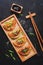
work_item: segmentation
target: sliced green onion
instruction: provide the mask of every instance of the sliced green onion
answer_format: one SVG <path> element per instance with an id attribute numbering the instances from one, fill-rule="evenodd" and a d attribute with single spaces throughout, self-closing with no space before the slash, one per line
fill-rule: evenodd
<path id="1" fill-rule="evenodd" d="M 10 57 L 11 56 L 13 60 L 16 60 L 12 53 L 10 53 Z"/>
<path id="2" fill-rule="evenodd" d="M 15 57 L 12 57 L 14 61 L 15 59 L 16 61 Z"/>
<path id="3" fill-rule="evenodd" d="M 19 16 L 23 16 L 23 14 L 19 14 Z"/>
<path id="4" fill-rule="evenodd" d="M 7 54 L 4 55 L 7 57 L 9 57 L 9 55 Z"/>
<path id="5" fill-rule="evenodd" d="M 7 50 L 11 53 L 15 53 L 11 50 Z"/>
<path id="6" fill-rule="evenodd" d="M 25 32 L 21 32 L 23 36 L 24 33 Z"/>
<path id="7" fill-rule="evenodd" d="M 35 34 L 30 32 L 29 35 L 35 36 Z"/>

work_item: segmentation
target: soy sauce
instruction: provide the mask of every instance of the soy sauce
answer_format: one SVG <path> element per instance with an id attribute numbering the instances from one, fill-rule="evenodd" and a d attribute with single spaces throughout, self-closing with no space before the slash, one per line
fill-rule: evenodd
<path id="1" fill-rule="evenodd" d="M 19 6 L 15 5 L 13 5 L 13 9 L 16 11 L 20 11 L 21 9 Z"/>

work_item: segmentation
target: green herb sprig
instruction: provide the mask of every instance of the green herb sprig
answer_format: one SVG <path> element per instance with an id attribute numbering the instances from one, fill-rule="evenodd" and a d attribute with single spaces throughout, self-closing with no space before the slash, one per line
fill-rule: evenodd
<path id="1" fill-rule="evenodd" d="M 31 32 L 30 31 L 29 35 L 34 36 L 35 36 L 35 34 Z"/>
<path id="2" fill-rule="evenodd" d="M 15 60 L 17 59 L 13 56 L 14 52 L 12 50 L 8 50 L 9 54 L 5 54 L 6 57 L 10 57 L 14 60 Z"/>

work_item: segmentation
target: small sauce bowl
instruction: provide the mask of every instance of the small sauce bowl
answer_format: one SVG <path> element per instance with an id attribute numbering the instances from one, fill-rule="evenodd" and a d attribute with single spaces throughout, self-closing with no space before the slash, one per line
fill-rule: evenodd
<path id="1" fill-rule="evenodd" d="M 13 3 L 11 7 L 11 11 L 14 12 L 18 13 L 19 15 L 22 11 L 23 7 L 17 4 Z"/>

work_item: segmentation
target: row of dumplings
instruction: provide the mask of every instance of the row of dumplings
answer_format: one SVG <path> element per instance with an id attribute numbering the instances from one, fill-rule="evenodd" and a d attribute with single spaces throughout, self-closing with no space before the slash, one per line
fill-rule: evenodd
<path id="1" fill-rule="evenodd" d="M 16 40 L 16 42 L 14 42 L 14 45 L 19 48 L 23 46 L 24 46 L 24 45 L 27 41 L 27 40 L 24 33 L 23 32 L 18 25 L 15 19 L 13 18 L 9 19 L 8 21 L 4 22 L 3 27 L 8 33 L 8 35 L 12 40 Z M 30 51 L 31 46 L 30 48 L 30 46 L 26 46 L 26 47 L 21 49 L 19 53 L 24 56 L 28 55 Z"/>

